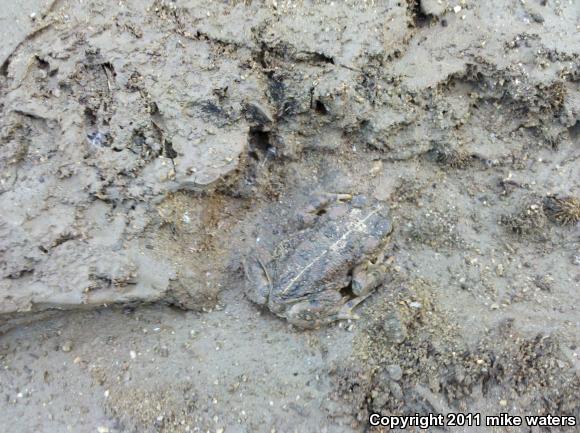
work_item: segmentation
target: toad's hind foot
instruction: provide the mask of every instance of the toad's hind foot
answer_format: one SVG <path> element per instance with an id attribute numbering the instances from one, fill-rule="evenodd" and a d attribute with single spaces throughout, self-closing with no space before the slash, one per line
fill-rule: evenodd
<path id="1" fill-rule="evenodd" d="M 360 319 L 360 315 L 359 317 L 355 312 L 354 314 L 354 309 L 367 298 L 373 293 L 368 293 L 364 295 L 359 296 L 350 300 L 343 305 L 339 311 L 336 316 L 336 320 L 356 320 Z"/>

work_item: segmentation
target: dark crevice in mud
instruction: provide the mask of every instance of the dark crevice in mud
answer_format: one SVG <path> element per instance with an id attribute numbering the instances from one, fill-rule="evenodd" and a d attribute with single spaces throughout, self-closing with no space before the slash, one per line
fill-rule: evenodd
<path id="1" fill-rule="evenodd" d="M 576 121 L 576 122 L 572 127 L 568 128 L 569 134 L 571 139 L 576 142 L 580 137 L 580 121 Z"/>
<path id="2" fill-rule="evenodd" d="M 114 67 L 112 63 L 110 62 L 105 62 L 100 64 L 107 73 L 111 73 L 115 78 L 116 76 L 116 72 Z"/>
<path id="3" fill-rule="evenodd" d="M 53 245 L 52 247 L 54 248 L 66 242 L 72 240 L 77 239 L 80 237 L 71 233 L 67 233 L 69 234 L 64 234 L 60 236 L 55 240 Z"/>
<path id="4" fill-rule="evenodd" d="M 353 290 L 352 283 L 353 274 L 352 270 L 348 273 L 348 277 L 350 281 L 349 284 L 339 290 L 339 291 L 343 298 L 352 299 L 356 297 L 356 296 Z M 326 209 L 322 209 L 318 211 L 315 213 L 319 216 L 320 216 L 326 213 Z"/>
<path id="5" fill-rule="evenodd" d="M 335 62 L 333 58 L 322 53 L 316 52 L 299 52 L 295 59 L 295 60 L 302 61 L 309 63 L 316 64 L 318 63 L 335 65 Z"/>
<path id="6" fill-rule="evenodd" d="M 172 141 L 167 137 L 163 126 L 164 124 L 163 118 L 156 101 L 151 101 L 150 106 L 150 119 L 154 137 L 161 145 L 161 149 L 157 156 L 163 155 L 171 160 L 174 170 L 175 168 L 175 159 L 178 155 L 177 151 L 174 149 Z"/>
<path id="7" fill-rule="evenodd" d="M 156 102 L 155 101 L 151 101 L 149 105 L 150 113 L 151 116 L 155 118 L 159 116 L 160 116 L 160 111 L 158 106 Z"/>
<path id="8" fill-rule="evenodd" d="M 256 53 L 255 58 L 256 62 L 260 64 L 261 67 L 265 70 L 269 69 L 269 66 L 266 60 L 266 54 L 268 50 L 266 44 L 262 41 L 260 45 L 260 50 Z"/>
<path id="9" fill-rule="evenodd" d="M 354 294 L 352 287 L 352 283 L 347 286 L 346 286 L 339 291 L 340 294 L 345 301 L 348 302 L 358 297 Z"/>
<path id="10" fill-rule="evenodd" d="M 249 132 L 248 141 L 249 150 L 249 154 L 253 159 L 259 160 L 272 154 L 275 154 L 275 149 L 271 143 L 271 133 L 268 131 L 264 131 L 260 128 L 251 128 Z"/>
<path id="11" fill-rule="evenodd" d="M 157 121 L 152 119 L 151 121 L 153 134 L 154 137 L 159 143 L 163 143 L 164 139 L 164 132 L 160 126 L 159 125 Z"/>
<path id="12" fill-rule="evenodd" d="M 84 115 L 86 123 L 91 126 L 95 126 L 97 123 L 97 117 L 94 112 L 90 107 L 85 107 L 84 111 Z"/>
<path id="13" fill-rule="evenodd" d="M 34 269 L 22 269 L 18 271 L 7 275 L 6 278 L 16 280 L 14 279 L 18 279 L 23 278 L 27 276 L 31 276 L 34 272 Z"/>
<path id="14" fill-rule="evenodd" d="M 217 45 L 223 48 L 231 48 L 235 50 L 242 48 L 250 48 L 243 44 L 233 41 L 229 41 L 217 38 L 199 30 L 198 29 L 192 39 L 197 40 L 201 40 L 209 42 Z M 183 32 L 183 36 L 187 36 L 187 32 Z"/>
<path id="15" fill-rule="evenodd" d="M 37 55 L 35 55 L 34 58 L 36 62 L 39 69 L 45 70 L 49 70 L 50 66 L 49 62 L 43 59 Z"/>
<path id="16" fill-rule="evenodd" d="M 164 151 L 165 157 L 169 158 L 173 160 L 174 159 L 178 156 L 178 154 L 173 147 L 173 145 L 171 141 L 165 138 L 164 143 Z"/>
<path id="17" fill-rule="evenodd" d="M 323 115 L 327 115 L 329 112 L 324 103 L 319 100 L 318 99 L 315 103 L 315 112 L 318 114 Z"/>
<path id="18" fill-rule="evenodd" d="M 35 121 L 40 121 L 44 123 L 45 123 L 49 120 L 48 119 L 42 116 L 30 112 L 17 109 L 12 111 L 14 112 L 13 113 L 29 119 Z"/>
<path id="19" fill-rule="evenodd" d="M 298 103 L 293 96 L 288 95 L 288 87 L 284 81 L 284 77 L 280 75 L 274 75 L 268 79 L 268 90 L 269 96 L 276 108 L 274 118 L 277 122 L 296 114 L 298 110 Z"/>
<path id="20" fill-rule="evenodd" d="M 419 28 L 427 26 L 431 23 L 433 17 L 424 13 L 421 7 L 420 0 L 412 0 L 409 5 L 409 7 L 411 14 L 414 26 Z"/>
<path id="21" fill-rule="evenodd" d="M 105 62 L 101 64 L 101 66 L 106 76 L 108 89 L 110 93 L 112 90 L 112 84 L 116 79 L 116 75 L 117 75 L 113 65 L 109 62 Z"/>
<path id="22" fill-rule="evenodd" d="M 279 62 L 287 62 L 306 63 L 313 66 L 320 65 L 335 65 L 335 59 L 332 57 L 323 53 L 314 51 L 297 51 L 295 47 L 286 43 L 273 46 L 269 46 L 258 34 L 255 37 L 256 44 L 259 46 L 259 50 L 253 52 L 253 57 L 255 62 L 260 65 L 264 72 L 270 77 L 272 73 L 272 63 Z"/>

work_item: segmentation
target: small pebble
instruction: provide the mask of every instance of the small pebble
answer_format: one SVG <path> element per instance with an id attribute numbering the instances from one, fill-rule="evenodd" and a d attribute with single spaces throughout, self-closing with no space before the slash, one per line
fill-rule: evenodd
<path id="1" fill-rule="evenodd" d="M 61 350 L 66 353 L 70 352 L 72 349 L 72 343 L 71 341 L 67 341 L 61 346 Z"/>
<path id="2" fill-rule="evenodd" d="M 537 13 L 531 13 L 530 15 L 533 20 L 537 23 L 542 23 L 545 21 L 543 16 Z"/>
<path id="3" fill-rule="evenodd" d="M 508 403 L 507 404 L 507 400 L 503 399 L 499 401 L 500 406 L 505 407 L 506 407 Z"/>
<path id="4" fill-rule="evenodd" d="M 398 365 L 392 364 L 394 365 L 390 365 L 387 367 L 387 371 L 389 375 L 392 380 L 397 381 L 401 380 L 403 372 L 402 371 L 401 367 Z"/>

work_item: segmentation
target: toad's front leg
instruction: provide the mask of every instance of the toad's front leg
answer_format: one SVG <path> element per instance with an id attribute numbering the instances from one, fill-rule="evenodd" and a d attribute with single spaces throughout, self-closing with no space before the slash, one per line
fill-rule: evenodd
<path id="1" fill-rule="evenodd" d="M 367 298 L 385 281 L 389 267 L 393 260 L 393 257 L 385 258 L 382 253 L 375 261 L 367 260 L 356 266 L 353 270 L 353 275 L 351 285 L 352 292 L 355 296 L 343 305 L 337 314 L 336 320 L 357 319 L 359 318 L 353 311 L 355 307 Z"/>
<path id="2" fill-rule="evenodd" d="M 351 286 L 353 294 L 358 297 L 365 296 L 372 292 L 385 281 L 389 267 L 393 260 L 393 257 L 385 258 L 382 253 L 375 261 L 365 260 L 354 268 Z"/>

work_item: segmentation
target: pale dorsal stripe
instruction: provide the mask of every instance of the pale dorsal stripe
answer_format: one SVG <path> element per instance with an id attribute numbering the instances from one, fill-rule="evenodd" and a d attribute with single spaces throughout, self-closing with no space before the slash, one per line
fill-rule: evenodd
<path id="1" fill-rule="evenodd" d="M 357 230 L 361 230 L 364 228 L 364 224 L 369 218 L 381 209 L 376 209 L 368 214 L 368 215 L 361 220 L 356 221 L 350 230 L 346 231 L 338 240 L 331 245 L 301 270 L 288 284 L 281 292 L 283 294 L 287 293 L 297 280 L 310 268 L 326 254 L 331 250 L 333 250 L 350 235 L 353 231 Z"/>

